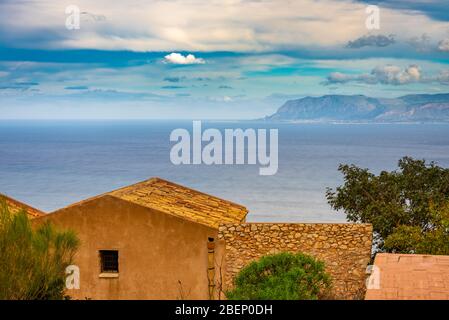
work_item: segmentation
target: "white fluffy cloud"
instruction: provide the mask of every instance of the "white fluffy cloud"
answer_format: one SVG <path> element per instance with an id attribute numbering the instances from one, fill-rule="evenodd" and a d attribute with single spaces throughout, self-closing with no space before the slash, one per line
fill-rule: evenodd
<path id="1" fill-rule="evenodd" d="M 404 69 L 398 66 L 392 65 L 387 65 L 383 66 L 379 66 L 373 69 L 370 73 L 354 74 L 348 74 L 337 72 L 331 73 L 327 78 L 325 84 L 342 84 L 352 82 L 371 84 L 398 85 L 403 85 L 413 83 L 430 83 L 435 82 L 443 84 L 447 84 L 449 81 L 449 70 L 443 70 L 438 74 L 425 76 L 423 75 L 420 67 L 416 65 L 410 65 Z"/>
<path id="2" fill-rule="evenodd" d="M 445 39 L 443 39 L 443 40 L 439 42 L 438 49 L 441 51 L 445 52 L 449 52 L 449 38 Z"/>
<path id="3" fill-rule="evenodd" d="M 372 78 L 377 82 L 384 84 L 390 84 L 397 85 L 406 84 L 414 82 L 417 82 L 421 80 L 421 72 L 420 68 L 416 65 L 411 65 L 403 70 L 400 67 L 392 65 L 385 66 L 379 67 L 374 68 L 371 74 Z"/>
<path id="4" fill-rule="evenodd" d="M 188 54 L 185 56 L 179 53 L 170 53 L 164 57 L 164 63 L 175 64 L 187 65 L 192 64 L 204 64 L 205 60 L 201 58 L 197 58 L 192 54 Z"/>

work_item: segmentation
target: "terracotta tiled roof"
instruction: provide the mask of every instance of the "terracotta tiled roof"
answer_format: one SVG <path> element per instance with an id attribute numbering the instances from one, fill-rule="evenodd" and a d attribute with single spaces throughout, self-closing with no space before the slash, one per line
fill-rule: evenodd
<path id="1" fill-rule="evenodd" d="M 378 280 L 376 286 L 376 281 L 371 281 L 371 287 L 367 290 L 365 298 L 369 300 L 381 299 L 396 300 L 401 300 L 405 299 L 410 300 L 441 300 L 449 300 L 449 256 L 429 255 L 397 254 L 377 254 L 375 259 L 373 272 L 376 273 L 376 268 L 378 268 L 377 274 Z"/>
<path id="2" fill-rule="evenodd" d="M 13 213 L 17 213 L 22 210 L 25 210 L 30 218 L 34 218 L 39 217 L 45 215 L 45 213 L 44 212 L 30 206 L 14 199 L 0 193 L 0 201 L 6 201 L 6 204 L 11 212 Z"/>
<path id="3" fill-rule="evenodd" d="M 158 178 L 152 178 L 152 179 L 119 189 L 107 194 L 133 203 L 192 221 L 200 223 L 217 229 L 220 223 L 238 223 L 243 222 L 248 212 L 246 208 L 240 205 L 206 194 L 174 183 Z"/>

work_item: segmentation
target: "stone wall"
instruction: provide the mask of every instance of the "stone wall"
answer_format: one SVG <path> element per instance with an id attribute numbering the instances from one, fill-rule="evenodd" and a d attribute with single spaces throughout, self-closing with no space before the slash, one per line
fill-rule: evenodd
<path id="1" fill-rule="evenodd" d="M 298 224 L 246 223 L 244 224 L 224 224 L 219 227 L 219 239 L 224 240 L 225 248 L 223 286 L 226 290 L 232 287 L 234 276 L 248 263 L 259 258 L 264 255 L 285 251 L 292 252 L 301 252 L 312 255 L 325 262 L 327 271 L 333 278 L 333 297 L 340 299 L 356 299 L 362 296 L 365 286 L 365 270 L 370 260 L 372 240 L 372 226 L 368 224 Z"/>

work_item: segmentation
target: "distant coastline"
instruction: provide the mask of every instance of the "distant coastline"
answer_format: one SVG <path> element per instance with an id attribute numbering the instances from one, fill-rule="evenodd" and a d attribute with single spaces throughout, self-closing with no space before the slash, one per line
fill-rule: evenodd
<path id="1" fill-rule="evenodd" d="M 426 125 L 424 124 L 430 125 L 434 124 L 445 125 L 449 125 L 449 121 L 395 121 L 397 122 L 391 121 L 352 121 L 348 120 L 344 121 L 339 121 L 327 119 L 307 120 L 272 120 L 264 118 L 260 119 L 252 120 L 255 122 L 278 123 L 291 124 L 324 124 L 347 125 L 421 125 L 419 124 Z M 249 121 L 243 120 L 241 122 L 247 122 Z"/>
<path id="2" fill-rule="evenodd" d="M 259 120 L 271 122 L 307 123 L 364 124 L 374 123 L 409 124 L 435 123 L 436 124 L 449 123 L 449 94 L 418 94 L 414 95 L 409 95 L 396 98 L 373 98 L 362 95 L 327 95 L 319 97 L 307 97 L 299 99 L 290 100 L 286 102 L 273 114 Z"/>

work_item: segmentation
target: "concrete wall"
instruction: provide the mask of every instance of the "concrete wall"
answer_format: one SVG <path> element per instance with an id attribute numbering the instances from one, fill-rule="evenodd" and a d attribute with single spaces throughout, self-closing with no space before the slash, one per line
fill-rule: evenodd
<path id="1" fill-rule="evenodd" d="M 75 299 L 208 299 L 207 256 L 207 247 L 208 237 L 217 238 L 217 230 L 149 209 L 109 196 L 105 196 L 63 209 L 42 218 L 35 219 L 33 223 L 41 223 L 45 220 L 50 220 L 60 228 L 74 230 L 81 241 L 81 246 L 75 258 L 75 264 L 80 267 L 81 285 L 79 290 L 68 290 L 67 293 Z M 99 252 L 103 249 L 119 250 L 119 278 L 100 278 L 100 263 Z"/>
<path id="2" fill-rule="evenodd" d="M 235 275 L 246 265 L 264 255 L 285 251 L 292 252 L 301 252 L 310 254 L 325 262 L 328 273 L 332 276 L 334 289 L 333 294 L 335 298 L 344 299 L 351 299 L 362 298 L 365 285 L 365 270 L 370 260 L 372 240 L 372 226 L 368 224 L 295 224 L 247 223 L 245 224 L 227 224 L 219 226 L 219 235 L 220 243 L 225 246 L 224 255 L 223 274 L 224 290 L 231 288 Z"/>

